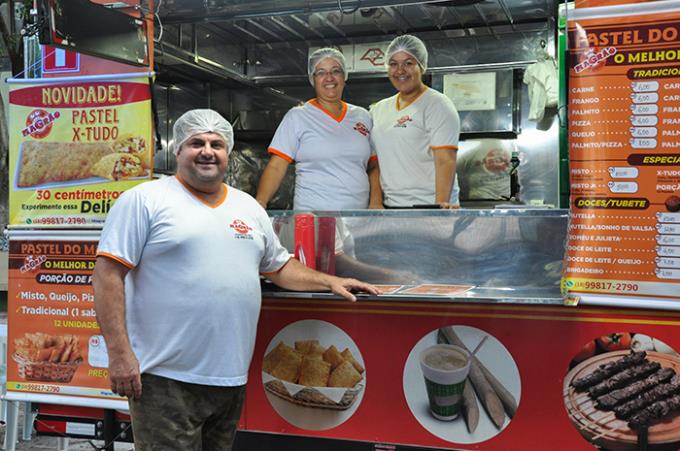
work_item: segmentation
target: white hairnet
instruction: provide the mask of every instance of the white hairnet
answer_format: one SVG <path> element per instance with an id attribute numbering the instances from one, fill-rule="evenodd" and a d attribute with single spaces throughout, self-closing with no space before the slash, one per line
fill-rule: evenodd
<path id="1" fill-rule="evenodd" d="M 173 127 L 173 133 L 174 145 L 173 152 L 177 154 L 182 145 L 190 138 L 194 135 L 204 133 L 215 133 L 220 135 L 226 140 L 228 153 L 231 152 L 234 145 L 233 130 L 231 125 L 225 118 L 215 111 L 210 109 L 195 109 L 186 112 L 178 118 Z"/>
<path id="2" fill-rule="evenodd" d="M 428 52 L 426 47 L 422 40 L 421 40 L 415 36 L 406 34 L 396 37 L 389 45 L 386 54 L 386 65 L 388 65 L 391 57 L 398 52 L 405 52 L 413 56 L 419 65 L 423 74 L 426 70 L 428 61 Z"/>
<path id="3" fill-rule="evenodd" d="M 334 60 L 339 64 L 343 71 L 345 81 L 347 80 L 348 76 L 346 69 L 345 59 L 343 53 L 334 48 L 327 47 L 318 49 L 309 56 L 308 63 L 308 74 L 310 82 L 314 87 L 314 73 L 318 64 L 323 60 L 327 58 L 330 58 Z"/>

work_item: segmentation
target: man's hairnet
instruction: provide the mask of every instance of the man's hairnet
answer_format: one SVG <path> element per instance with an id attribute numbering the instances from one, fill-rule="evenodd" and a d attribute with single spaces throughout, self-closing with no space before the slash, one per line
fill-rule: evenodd
<path id="1" fill-rule="evenodd" d="M 210 109 L 195 109 L 186 112 L 176 120 L 173 126 L 173 136 L 174 142 L 173 151 L 176 155 L 183 144 L 194 135 L 198 134 L 211 132 L 221 135 L 226 141 L 228 154 L 233 149 L 234 143 L 234 139 L 232 126 L 225 118 L 215 111 Z"/>
<path id="2" fill-rule="evenodd" d="M 345 81 L 347 80 L 348 76 L 346 69 L 345 59 L 343 53 L 334 48 L 327 47 L 318 49 L 309 56 L 308 63 L 308 74 L 310 83 L 314 86 L 314 73 L 318 64 L 323 60 L 327 58 L 330 58 L 334 60 L 339 64 L 343 71 Z"/>
<path id="3" fill-rule="evenodd" d="M 426 70 L 428 61 L 428 52 L 426 47 L 422 40 L 421 40 L 415 36 L 406 34 L 396 37 L 389 45 L 386 54 L 386 66 L 388 66 L 390 58 L 397 52 L 405 52 L 413 56 L 419 65 L 423 74 Z"/>

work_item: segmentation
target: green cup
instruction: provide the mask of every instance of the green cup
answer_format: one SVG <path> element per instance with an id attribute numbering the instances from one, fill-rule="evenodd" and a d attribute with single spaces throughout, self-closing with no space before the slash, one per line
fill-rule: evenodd
<path id="1" fill-rule="evenodd" d="M 420 364 L 423 374 L 429 402 L 430 412 L 435 418 L 445 421 L 451 421 L 458 417 L 463 403 L 463 395 L 466 379 L 469 373 L 471 360 L 469 351 L 457 346 L 445 344 L 439 344 L 427 348 L 420 353 Z"/>

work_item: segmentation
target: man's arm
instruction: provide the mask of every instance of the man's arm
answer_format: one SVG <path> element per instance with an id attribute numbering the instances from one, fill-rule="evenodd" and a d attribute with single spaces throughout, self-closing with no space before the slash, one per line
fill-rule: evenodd
<path id="1" fill-rule="evenodd" d="M 367 293 L 375 295 L 380 294 L 380 291 L 375 287 L 367 283 L 359 281 L 355 279 L 337 277 L 313 270 L 305 266 L 296 259 L 292 258 L 276 273 L 268 273 L 267 277 L 277 285 L 288 290 L 303 291 L 330 291 L 350 301 L 356 301 L 356 298 L 351 291 L 363 291 Z"/>
<path id="2" fill-rule="evenodd" d="M 112 391 L 120 395 L 138 399 L 142 393 L 142 389 L 139 364 L 130 344 L 125 321 L 125 303 L 124 280 L 129 268 L 119 262 L 107 257 L 100 256 L 97 258 L 92 280 L 95 297 L 94 303 L 98 322 L 102 333 L 106 342 L 109 360 L 108 368 Z"/>

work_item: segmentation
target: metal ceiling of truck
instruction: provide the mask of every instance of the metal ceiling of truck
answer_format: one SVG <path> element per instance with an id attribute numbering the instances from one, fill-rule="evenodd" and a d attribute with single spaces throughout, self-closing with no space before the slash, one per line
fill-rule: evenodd
<path id="1" fill-rule="evenodd" d="M 454 33 L 453 37 L 473 35 L 480 32 L 494 34 L 497 29 L 505 29 L 509 32 L 521 32 L 543 26 L 555 16 L 555 0 L 448 0 L 444 1 L 376 0 L 257 1 L 249 0 L 162 0 L 159 9 L 159 18 L 164 25 L 179 24 L 203 24 L 206 30 L 211 30 L 231 44 L 244 45 L 299 41 L 330 43 L 353 42 L 357 39 L 414 32 L 432 32 Z"/>

